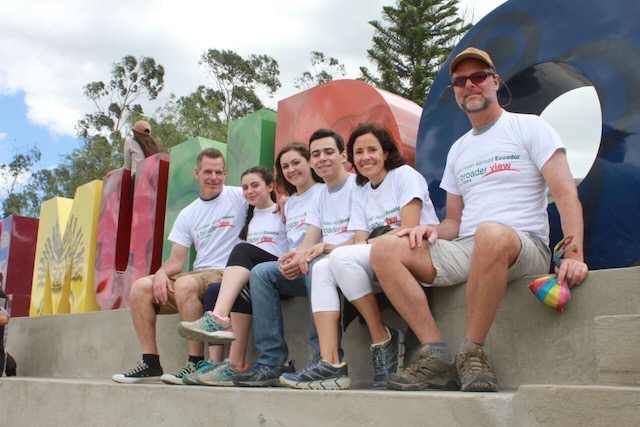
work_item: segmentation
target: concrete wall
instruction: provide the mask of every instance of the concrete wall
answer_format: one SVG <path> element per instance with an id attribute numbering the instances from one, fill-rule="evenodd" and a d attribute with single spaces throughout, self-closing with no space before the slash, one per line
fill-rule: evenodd
<path id="1" fill-rule="evenodd" d="M 573 291 L 573 298 L 564 313 L 560 314 L 539 302 L 526 286 L 532 278 L 523 278 L 510 284 L 487 341 L 490 359 L 501 389 L 514 389 L 524 384 L 556 384 L 579 385 L 608 384 L 640 384 L 640 365 L 629 362 L 640 359 L 639 323 L 640 319 L 640 267 L 591 272 L 585 283 Z M 10 325 L 8 349 L 18 360 L 19 375 L 26 376 L 77 378 L 110 378 L 111 374 L 128 370 L 140 359 L 140 351 L 127 309 L 102 312 L 13 319 Z M 434 314 L 451 346 L 452 351 L 456 351 L 463 336 L 465 323 L 464 285 L 450 288 L 430 290 L 430 301 Z M 344 334 L 343 344 L 355 388 L 370 387 L 372 372 L 369 349 L 370 340 L 365 326 L 354 321 Z M 307 341 L 307 299 L 293 298 L 284 301 L 285 327 L 291 356 L 299 370 L 306 365 L 311 355 Z M 166 372 L 176 371 L 183 366 L 186 358 L 186 342 L 176 333 L 177 315 L 158 317 L 158 338 L 162 364 Z M 395 327 L 407 328 L 397 315 L 387 308 L 384 312 L 385 321 Z M 251 351 L 247 360 L 255 361 L 255 351 Z M 409 338 L 409 346 L 417 344 Z"/>

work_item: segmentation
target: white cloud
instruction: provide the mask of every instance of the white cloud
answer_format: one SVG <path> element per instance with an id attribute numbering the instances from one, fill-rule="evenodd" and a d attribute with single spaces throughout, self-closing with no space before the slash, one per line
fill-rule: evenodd
<path id="1" fill-rule="evenodd" d="M 2 141 L 6 138 L 7 134 L 6 133 L 0 132 L 0 141 Z"/>
<path id="2" fill-rule="evenodd" d="M 208 83 L 207 71 L 198 64 L 200 55 L 209 48 L 233 50 L 244 56 L 252 53 L 270 55 L 279 62 L 283 87 L 272 100 L 264 100 L 268 106 L 275 108 L 278 101 L 297 92 L 293 87 L 293 79 L 309 68 L 310 51 L 316 50 L 337 58 L 346 66 L 349 79 L 359 76 L 359 66 L 367 66 L 366 49 L 370 47 L 373 30 L 368 21 L 380 18 L 383 5 L 395 4 L 394 0 L 319 0 L 312 2 L 285 0 L 252 0 L 225 2 L 188 0 L 180 2 L 165 0 L 150 2 L 139 0 L 113 0 L 109 2 L 89 2 L 81 0 L 60 0 L 52 3 L 35 0 L 5 1 L 0 4 L 0 87 L 0 96 L 24 91 L 30 123 L 47 128 L 55 135 L 75 135 L 74 126 L 83 113 L 93 111 L 93 106 L 82 96 L 82 87 L 89 82 L 108 79 L 111 65 L 129 54 L 150 56 L 165 67 L 165 88 L 159 100 L 146 110 L 150 113 L 173 93 L 179 96 L 189 94 L 199 85 Z M 475 8 L 474 20 L 505 0 L 463 0 L 460 8 Z"/>

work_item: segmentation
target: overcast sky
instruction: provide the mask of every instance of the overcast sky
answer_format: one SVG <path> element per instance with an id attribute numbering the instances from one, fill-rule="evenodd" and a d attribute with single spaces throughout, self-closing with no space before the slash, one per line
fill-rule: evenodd
<path id="1" fill-rule="evenodd" d="M 266 105 L 275 109 L 278 101 L 299 92 L 293 86 L 293 79 L 310 68 L 310 51 L 319 51 L 339 59 L 347 68 L 347 78 L 358 78 L 360 66 L 371 66 L 366 57 L 366 49 L 371 47 L 373 30 L 368 21 L 381 18 L 382 6 L 395 4 L 394 0 L 316 0 L 312 2 L 285 0 L 203 1 L 143 0 L 113 0 L 102 2 L 79 0 L 0 0 L 0 154 L 0 163 L 8 161 L 16 150 L 25 145 L 36 144 L 44 154 L 39 167 L 50 167 L 58 163 L 60 155 L 68 153 L 77 146 L 74 127 L 83 114 L 94 111 L 94 107 L 83 97 L 82 87 L 89 82 L 108 79 L 112 62 L 118 62 L 127 54 L 152 57 L 165 67 L 165 87 L 158 100 L 144 107 L 148 115 L 165 103 L 171 93 L 181 96 L 193 92 L 199 84 L 210 84 L 206 69 L 198 64 L 200 55 L 209 48 L 234 50 L 245 57 L 250 54 L 266 54 L 276 59 L 280 65 L 282 87 L 273 99 L 264 99 Z M 461 0 L 460 8 L 469 21 L 475 23 L 506 0 Z M 590 164 L 589 160 L 580 159 L 577 163 Z M 560 106 L 559 115 L 568 110 Z M 558 124 L 566 120 L 558 117 Z"/>

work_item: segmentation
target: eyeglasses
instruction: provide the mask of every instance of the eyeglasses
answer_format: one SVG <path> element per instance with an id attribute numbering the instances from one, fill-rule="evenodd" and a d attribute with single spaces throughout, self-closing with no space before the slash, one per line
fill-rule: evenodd
<path id="1" fill-rule="evenodd" d="M 494 77 L 496 73 L 486 71 L 477 72 L 472 74 L 468 76 L 458 76 L 452 80 L 451 87 L 465 87 L 467 80 L 471 80 L 471 81 L 475 86 L 485 81 L 487 77 L 491 76 Z"/>

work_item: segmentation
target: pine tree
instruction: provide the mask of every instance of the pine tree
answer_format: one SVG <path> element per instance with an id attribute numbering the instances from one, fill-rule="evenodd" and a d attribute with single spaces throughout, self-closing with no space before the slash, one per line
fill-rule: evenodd
<path id="1" fill-rule="evenodd" d="M 411 100 L 422 106 L 430 88 L 443 63 L 460 38 L 472 27 L 459 16 L 458 0 L 399 0 L 396 5 L 383 7 L 383 22 L 375 20 L 369 22 L 375 29 L 372 48 L 367 51 L 369 59 L 374 63 L 377 69 L 375 73 L 364 67 L 359 67 L 362 74 L 361 80 Z"/>

